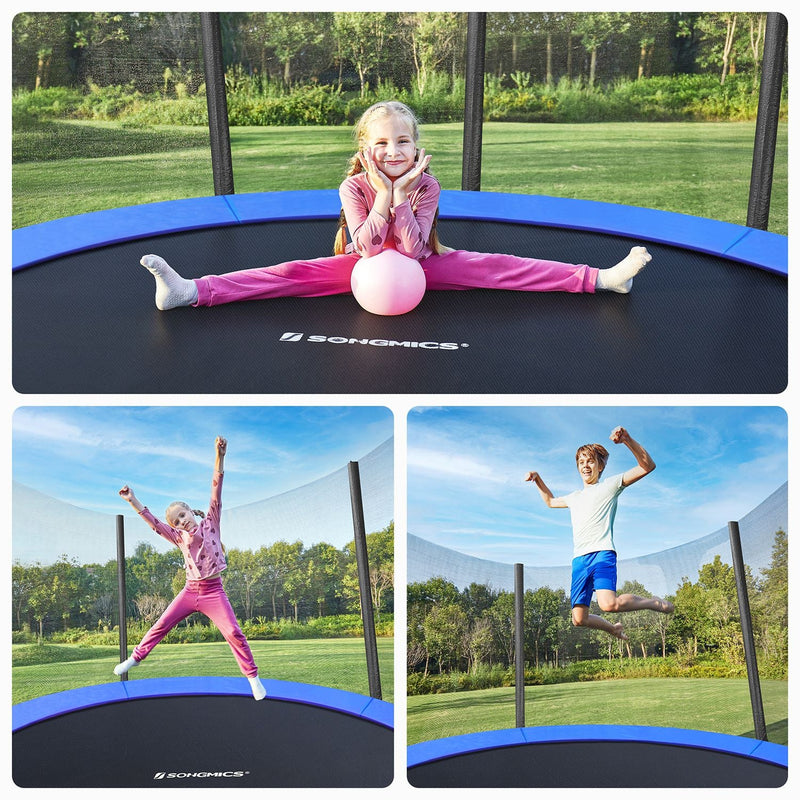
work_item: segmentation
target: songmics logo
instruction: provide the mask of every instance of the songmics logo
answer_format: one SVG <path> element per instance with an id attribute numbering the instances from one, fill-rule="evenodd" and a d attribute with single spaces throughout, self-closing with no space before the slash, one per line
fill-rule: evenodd
<path id="1" fill-rule="evenodd" d="M 421 341 L 358 338 L 338 336 L 312 335 L 306 335 L 301 332 L 284 332 L 280 338 L 281 342 L 298 342 L 305 341 L 315 343 L 325 343 L 339 345 L 363 345 L 375 347 L 451 351 L 469 347 L 467 343 Z"/>
<path id="2" fill-rule="evenodd" d="M 156 772 L 152 780 L 194 779 L 223 778 L 240 778 L 249 774 L 249 771 L 236 770 L 230 771 L 208 771 L 186 772 Z"/>

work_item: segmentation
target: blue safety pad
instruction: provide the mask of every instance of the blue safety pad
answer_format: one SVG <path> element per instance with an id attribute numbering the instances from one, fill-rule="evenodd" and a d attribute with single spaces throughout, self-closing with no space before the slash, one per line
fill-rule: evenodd
<path id="1" fill-rule="evenodd" d="M 599 741 L 639 742 L 706 749 L 753 758 L 786 767 L 788 763 L 788 748 L 782 745 L 739 736 L 689 729 L 639 726 L 591 725 L 575 725 L 571 726 L 541 726 L 474 733 L 423 742 L 407 747 L 407 764 L 409 768 L 429 762 L 474 752 L 506 747 L 535 744 Z"/>
<path id="2" fill-rule="evenodd" d="M 783 274 L 788 273 L 788 240 L 785 236 L 714 220 L 652 209 L 590 201 L 532 195 L 447 190 L 442 192 L 439 217 L 538 225 L 610 234 L 691 249 Z M 241 194 L 169 201 L 77 215 L 17 229 L 12 232 L 12 269 L 19 269 L 66 254 L 129 240 L 208 227 L 262 222 L 272 220 L 337 218 L 341 208 L 337 190 L 316 190 Z"/>
<path id="3" fill-rule="evenodd" d="M 178 677 L 174 678 L 133 679 L 75 689 L 43 696 L 12 706 L 12 732 L 44 720 L 95 706 L 130 700 L 181 695 L 212 695 L 251 696 L 249 682 L 244 677 Z M 393 728 L 393 704 L 367 696 L 333 688 L 309 684 L 272 680 L 263 680 L 268 699 L 301 703 L 325 708 L 374 722 L 388 728 Z"/>

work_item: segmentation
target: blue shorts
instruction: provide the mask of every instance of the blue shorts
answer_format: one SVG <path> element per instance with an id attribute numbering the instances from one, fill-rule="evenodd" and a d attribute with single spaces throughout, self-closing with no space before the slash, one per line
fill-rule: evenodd
<path id="1" fill-rule="evenodd" d="M 591 602 L 593 593 L 596 589 L 616 591 L 617 573 L 617 560 L 616 553 L 610 549 L 586 554 L 572 559 L 572 580 L 570 596 L 572 606 L 581 605 L 589 606 Z"/>

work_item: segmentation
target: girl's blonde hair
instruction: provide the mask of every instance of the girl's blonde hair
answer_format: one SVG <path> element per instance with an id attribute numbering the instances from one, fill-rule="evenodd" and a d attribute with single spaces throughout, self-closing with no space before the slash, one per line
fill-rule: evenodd
<path id="1" fill-rule="evenodd" d="M 350 159 L 346 178 L 363 172 L 363 167 L 359 158 L 359 153 L 367 146 L 369 126 L 377 119 L 382 119 L 394 115 L 399 115 L 407 124 L 415 143 L 419 140 L 420 134 L 419 123 L 413 111 L 406 105 L 398 101 L 382 101 L 372 105 L 364 111 L 356 124 L 354 131 L 354 136 L 357 146 L 357 151 Z M 334 244 L 334 254 L 338 255 L 346 252 L 347 238 L 345 213 L 341 210 L 339 220 L 339 224 Z M 438 207 L 431 228 L 428 244 L 435 254 L 439 252 L 439 243 L 436 228 L 438 217 Z"/>
<path id="2" fill-rule="evenodd" d="M 175 501 L 170 504 L 165 511 L 165 515 L 167 522 L 171 525 L 171 521 L 172 517 L 171 513 L 175 508 L 180 507 L 186 509 L 196 516 L 198 516 L 202 519 L 206 516 L 201 510 L 193 509 L 184 501 Z"/>

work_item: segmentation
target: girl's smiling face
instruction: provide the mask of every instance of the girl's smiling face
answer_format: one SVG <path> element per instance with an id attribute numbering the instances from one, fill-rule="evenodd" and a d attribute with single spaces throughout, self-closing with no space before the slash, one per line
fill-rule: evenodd
<path id="1" fill-rule="evenodd" d="M 414 166 L 417 150 L 413 134 L 407 122 L 399 114 L 392 114 L 372 120 L 369 126 L 366 139 L 366 146 L 370 151 L 380 171 L 391 179 L 397 178 L 409 171 Z"/>

